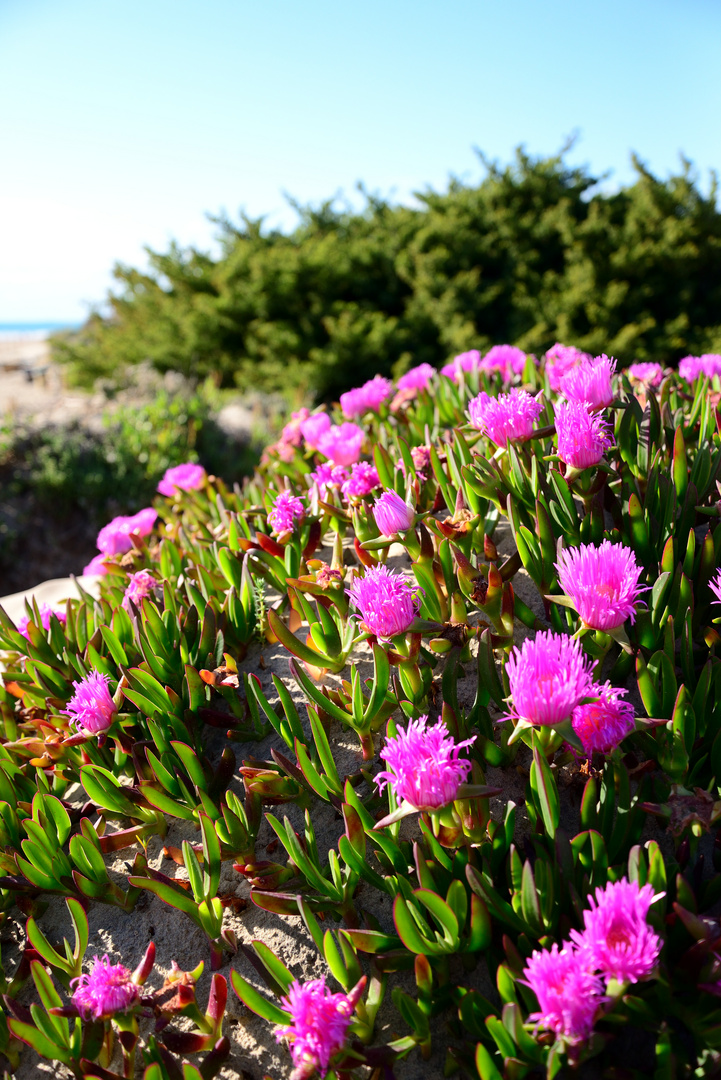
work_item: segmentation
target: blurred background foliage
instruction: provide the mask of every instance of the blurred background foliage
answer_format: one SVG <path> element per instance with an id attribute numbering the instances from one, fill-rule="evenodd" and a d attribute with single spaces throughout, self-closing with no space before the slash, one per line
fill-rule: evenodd
<path id="1" fill-rule="evenodd" d="M 379 372 L 395 375 L 423 360 L 438 365 L 460 351 L 506 341 L 540 354 L 559 339 L 593 353 L 607 352 L 626 364 L 634 360 L 676 361 L 685 354 L 721 350 L 721 215 L 717 207 L 715 176 L 708 195 L 702 193 L 690 163 L 683 160 L 679 174 L 661 181 L 634 157 L 637 179 L 631 186 L 609 193 L 586 169 L 567 167 L 562 156 L 537 160 L 520 151 L 506 168 L 486 161 L 486 176 L 476 187 L 452 179 L 445 193 L 417 193 L 418 208 L 400 207 L 367 193 L 361 211 L 337 207 L 333 199 L 316 208 L 297 206 L 300 222 L 292 233 L 264 229 L 262 220 L 217 218 L 221 248 L 218 257 L 173 245 L 165 254 L 149 250 L 149 271 L 116 265 L 117 291 L 109 297 L 109 314 L 94 313 L 79 332 L 55 342 L 55 356 L 68 365 L 74 381 L 85 384 L 142 361 L 198 379 L 212 377 L 218 385 L 291 392 L 297 398 L 329 399 Z"/>

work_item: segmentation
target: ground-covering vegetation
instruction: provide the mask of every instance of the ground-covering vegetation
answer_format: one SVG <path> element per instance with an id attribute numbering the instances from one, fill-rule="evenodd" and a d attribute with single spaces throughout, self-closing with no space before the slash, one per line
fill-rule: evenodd
<path id="1" fill-rule="evenodd" d="M 283 1075 L 385 1078 L 426 1057 L 440 1074 L 494 1080 L 531 1076 L 712 1077 L 721 1069 L 721 870 L 718 841 L 721 723 L 719 470 L 719 355 L 686 358 L 679 372 L 648 364 L 616 372 L 614 361 L 557 345 L 540 361 L 506 345 L 467 351 L 440 373 L 419 364 L 394 384 L 380 376 L 342 396 L 339 406 L 294 414 L 245 487 L 233 490 L 192 464 L 170 471 L 153 506 L 108 524 L 98 536 L 101 599 L 85 595 L 56 612 L 31 607 L 18 627 L 0 611 L 2 743 L 0 747 L 0 908 L 6 925 L 26 918 L 24 952 L 6 964 L 0 1038 L 8 1071 L 35 1053 L 79 1077 L 193 1080 L 249 1069 L 223 1025 L 229 990 L 289 1048 Z M 135 972 L 88 939 L 88 912 L 101 903 L 130 914 L 145 894 L 161 900 L 178 921 L 201 929 L 213 977 L 207 1005 L 196 1001 L 197 968 L 153 985 L 154 942 Z M 300 925 L 315 956 L 312 979 L 299 979 L 262 939 L 231 931 L 229 875 L 249 886 L 253 906 Z M 179 822 L 190 830 L 180 849 L 168 849 L 179 878 L 149 865 L 148 842 Z M 66 898 L 70 941 L 50 941 L 42 918 L 50 897 Z M 272 697 L 261 689 L 259 644 L 271 642 L 288 661 L 274 673 Z M 319 821 L 335 821 L 329 843 L 320 842 Z M 253 743 L 268 738 L 268 759 L 256 759 Z M 338 749 L 348 732 L 357 740 L 355 754 Z M 257 842 L 269 823 L 275 839 Z"/>
<path id="2" fill-rule="evenodd" d="M 721 221 L 714 188 L 704 196 L 687 162 L 678 174 L 662 181 L 636 160 L 637 182 L 611 194 L 586 169 L 569 167 L 561 157 L 540 161 L 520 152 L 510 167 L 489 166 L 480 185 L 452 182 L 446 192 L 420 192 L 415 210 L 369 196 L 361 212 L 337 207 L 332 200 L 318 208 L 299 206 L 300 223 L 292 233 L 264 229 L 262 220 L 218 221 L 221 250 L 217 257 L 192 248 L 150 253 L 147 272 L 119 264 L 107 317 L 95 314 L 78 334 L 58 343 L 56 352 L 85 383 L 143 361 L 199 379 L 211 374 L 229 386 L 288 390 L 329 400 L 377 373 L 397 376 L 414 362 L 438 366 L 460 351 L 507 340 L 539 356 L 557 340 L 569 340 L 594 354 L 605 350 L 627 364 L 637 359 L 669 363 L 689 354 L 721 349 Z"/>

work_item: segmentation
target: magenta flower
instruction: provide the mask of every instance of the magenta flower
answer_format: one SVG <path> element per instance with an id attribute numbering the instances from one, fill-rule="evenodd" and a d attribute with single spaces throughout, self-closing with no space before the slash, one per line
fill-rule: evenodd
<path id="1" fill-rule="evenodd" d="M 524 982 L 534 991 L 539 1003 L 539 1011 L 530 1015 L 528 1020 L 537 1022 L 539 1027 L 546 1028 L 571 1042 L 585 1041 L 592 1032 L 596 1013 L 602 999 L 602 985 L 600 979 L 590 971 L 580 954 L 566 944 L 560 951 L 555 943 L 550 950 L 534 951 L 524 970 Z"/>
<path id="2" fill-rule="evenodd" d="M 629 378 L 632 382 L 638 382 L 650 386 L 657 387 L 661 383 L 663 376 L 663 369 L 660 364 L 651 362 L 645 363 L 638 362 L 629 366 L 626 373 Z"/>
<path id="3" fill-rule="evenodd" d="M 541 403 L 525 391 L 514 388 L 511 392 L 494 398 L 483 392 L 470 401 L 468 408 L 472 425 L 486 435 L 498 446 L 505 446 L 507 440 L 525 439 L 531 436 L 534 423 L 542 411 Z"/>
<path id="4" fill-rule="evenodd" d="M 291 414 L 291 420 L 283 427 L 279 441 L 284 444 L 295 447 L 300 447 L 303 439 L 302 430 L 303 423 L 307 420 L 310 415 L 309 410 L 305 407 Z"/>
<path id="5" fill-rule="evenodd" d="M 609 405 L 614 397 L 612 383 L 616 368 L 616 361 L 604 354 L 591 360 L 585 359 L 575 366 L 560 379 L 560 389 L 567 399 L 584 403 L 589 410 L 595 411 Z"/>
<path id="6" fill-rule="evenodd" d="M 128 585 L 126 588 L 122 602 L 123 608 L 127 611 L 131 611 L 131 601 L 139 607 L 143 599 L 152 594 L 154 589 L 158 583 L 153 574 L 146 570 L 142 570 L 130 575 Z"/>
<path id="7" fill-rule="evenodd" d="M 133 545 L 129 535 L 136 533 L 143 537 L 151 532 L 157 517 L 157 512 L 150 506 L 131 516 L 120 516 L 115 518 L 100 530 L 97 539 L 97 546 L 101 553 L 108 555 L 123 553 L 131 549 Z"/>
<path id="8" fill-rule="evenodd" d="M 178 490 L 185 491 L 196 490 L 202 487 L 206 478 L 206 471 L 201 465 L 192 463 L 186 463 L 167 469 L 157 488 L 158 493 L 167 496 L 174 496 Z"/>
<path id="9" fill-rule="evenodd" d="M 554 391 L 559 392 L 561 378 L 583 361 L 592 359 L 589 354 L 583 352 L 574 347 L 557 343 L 545 353 L 545 369 L 548 375 L 550 388 Z"/>
<path id="10" fill-rule="evenodd" d="M 351 474 L 348 480 L 343 483 L 341 490 L 346 499 L 361 499 L 380 485 L 380 480 L 375 466 L 368 462 L 358 462 L 352 466 Z"/>
<path id="11" fill-rule="evenodd" d="M 471 766 L 470 761 L 458 758 L 460 751 L 474 742 L 475 737 L 456 744 L 443 721 L 439 719 L 431 728 L 426 725 L 429 718 L 425 715 L 410 721 L 405 729 L 398 729 L 397 736 L 388 738 L 380 756 L 388 765 L 390 770 L 380 772 L 374 777 L 380 793 L 389 784 L 399 803 L 407 802 L 417 810 L 430 810 L 437 809 L 454 801 L 460 785 L 466 782 Z"/>
<path id="12" fill-rule="evenodd" d="M 321 499 L 325 499 L 329 488 L 340 488 L 348 480 L 348 473 L 346 469 L 341 466 L 335 466 L 330 462 L 326 462 L 315 468 L 317 469 L 309 474 L 310 479 L 317 487 Z"/>
<path id="13" fill-rule="evenodd" d="M 592 661 L 584 655 L 580 640 L 546 631 L 538 633 L 534 639 L 525 639 L 520 650 L 514 646 L 506 663 L 506 671 L 509 679 L 511 710 L 507 717 L 521 719 L 535 725 L 557 725 L 570 718 L 575 708 L 587 697 L 593 697 Z"/>
<path id="14" fill-rule="evenodd" d="M 627 691 L 613 687 L 608 682 L 604 685 L 595 685 L 592 692 L 594 696 L 598 695 L 598 701 L 576 706 L 572 714 L 572 728 L 580 739 L 587 757 L 591 758 L 594 752 L 608 754 L 620 744 L 635 729 L 635 714 L 633 706 L 628 702 L 620 700 L 627 695 Z"/>
<path id="15" fill-rule="evenodd" d="M 329 415 L 325 412 L 320 412 L 311 415 L 300 424 L 300 430 L 307 447 L 312 450 L 316 449 L 321 436 L 331 428 L 331 421 Z"/>
<path id="16" fill-rule="evenodd" d="M 317 442 L 317 450 L 335 464 L 345 466 L 355 464 L 360 456 L 365 435 L 363 429 L 352 423 L 342 423 L 344 424 L 331 426 L 328 430 L 321 434 Z"/>
<path id="17" fill-rule="evenodd" d="M 307 1080 L 317 1070 L 324 1076 L 334 1055 L 343 1048 L 347 1032 L 357 999 L 355 994 L 331 993 L 323 978 L 302 983 L 295 981 L 288 988 L 287 996 L 281 1000 L 283 1005 L 291 1014 L 291 1022 L 276 1029 L 276 1041 L 288 1037 L 294 1068 L 290 1080 Z"/>
<path id="18" fill-rule="evenodd" d="M 397 386 L 399 390 L 422 390 L 426 388 L 430 380 L 436 373 L 436 369 L 427 363 L 423 363 L 413 368 L 412 368 L 400 377 L 397 382 Z"/>
<path id="19" fill-rule="evenodd" d="M 607 423 L 600 415 L 590 415 L 583 403 L 572 401 L 560 401 L 554 406 L 556 432 L 558 437 L 558 455 L 565 464 L 575 469 L 584 469 L 599 463 L 605 451 L 615 444 Z"/>
<path id="20" fill-rule="evenodd" d="M 715 578 L 709 583 L 711 589 L 716 597 L 716 600 L 711 603 L 721 602 L 721 569 L 717 573 Z"/>
<path id="21" fill-rule="evenodd" d="M 506 344 L 494 345 L 483 358 L 480 366 L 482 370 L 492 373 L 497 372 L 501 374 L 503 382 L 509 382 L 513 376 L 522 374 L 526 360 L 526 354 L 519 348 Z"/>
<path id="22" fill-rule="evenodd" d="M 621 544 L 614 544 L 605 539 L 599 547 L 583 544 L 578 547 L 563 550 L 556 565 L 560 585 L 564 593 L 570 597 L 582 621 L 592 629 L 610 631 L 620 626 L 629 618 L 633 624 L 640 594 L 645 590 L 638 583 L 642 568 L 637 564 L 634 552 Z"/>
<path id="23" fill-rule="evenodd" d="M 640 888 L 638 884 L 623 878 L 616 882 L 609 882 L 605 888 L 597 887 L 595 897 L 587 897 L 591 908 L 584 911 L 584 932 L 572 931 L 571 935 L 588 968 L 593 971 L 598 970 L 608 980 L 614 979 L 622 983 L 635 983 L 650 976 L 657 963 L 662 944 L 660 938 L 647 923 L 647 915 L 654 896 L 653 885 L 647 884 Z"/>
<path id="24" fill-rule="evenodd" d="M 82 572 L 82 576 L 91 575 L 105 576 L 108 572 L 105 562 L 108 556 L 102 553 L 93 557 L 89 563 L 84 568 Z"/>
<path id="25" fill-rule="evenodd" d="M 132 980 L 130 971 L 121 965 L 111 965 L 108 956 L 102 958 L 94 957 L 91 971 L 71 981 L 71 987 L 75 985 L 72 1001 L 82 1018 L 98 1020 L 109 1018 L 118 1013 L 126 1013 L 138 1002 L 140 994 L 139 988 Z"/>
<path id="26" fill-rule="evenodd" d="M 688 356 L 679 361 L 679 374 L 686 382 L 692 382 L 701 375 L 706 375 L 709 379 L 721 374 L 721 354 L 704 354 L 698 357 Z"/>
<path id="27" fill-rule="evenodd" d="M 81 680 L 73 683 L 75 693 L 68 703 L 66 710 L 61 710 L 62 715 L 69 716 L 79 732 L 89 735 L 101 735 L 108 731 L 113 722 L 117 709 L 108 687 L 109 677 L 94 670 Z"/>
<path id="28" fill-rule="evenodd" d="M 348 592 L 352 602 L 359 609 L 362 623 L 368 632 L 382 639 L 388 639 L 409 629 L 419 610 L 421 591 L 417 585 L 411 583 L 401 574 L 397 574 L 383 565 L 368 568 L 363 576 L 355 574 Z"/>
<path id="29" fill-rule="evenodd" d="M 450 378 L 456 383 L 461 373 L 468 373 L 479 369 L 481 362 L 481 353 L 477 350 L 470 350 L 454 357 L 452 361 L 441 368 L 441 374 Z"/>
<path id="30" fill-rule="evenodd" d="M 294 496 L 288 491 L 283 491 L 275 497 L 273 507 L 269 513 L 267 519 L 272 531 L 276 535 L 281 535 L 292 531 L 297 523 L 302 522 L 305 512 L 302 500 L 298 497 Z"/>
<path id="31" fill-rule="evenodd" d="M 415 511 L 394 491 L 384 491 L 375 502 L 373 509 L 375 520 L 381 533 L 385 536 L 392 536 L 396 533 L 408 530 L 413 526 L 415 519 Z"/>
<path id="32" fill-rule="evenodd" d="M 51 618 L 53 614 L 61 624 L 65 625 L 67 620 L 66 612 L 62 609 L 54 609 L 48 604 L 41 604 L 39 608 L 40 621 L 43 629 L 49 630 Z M 28 615 L 24 615 L 20 619 L 17 626 L 18 632 L 29 641 L 28 625 L 32 620 Z"/>
<path id="33" fill-rule="evenodd" d="M 351 390 L 340 396 L 340 404 L 344 415 L 351 419 L 361 416 L 368 411 L 378 412 L 382 403 L 393 393 L 393 385 L 391 381 L 379 375 L 377 375 L 362 386 Z"/>

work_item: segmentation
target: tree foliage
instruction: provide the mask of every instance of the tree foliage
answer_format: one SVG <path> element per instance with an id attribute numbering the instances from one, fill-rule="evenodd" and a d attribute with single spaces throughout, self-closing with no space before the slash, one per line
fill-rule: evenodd
<path id="1" fill-rule="evenodd" d="M 543 160 L 518 152 L 511 166 L 486 163 L 486 177 L 475 187 L 452 179 L 446 191 L 417 193 L 417 208 L 397 206 L 367 194 L 365 207 L 358 212 L 327 202 L 316 208 L 297 206 L 300 222 L 292 233 L 264 230 L 262 220 L 219 220 L 221 248 L 219 257 L 173 244 L 165 254 L 149 250 L 147 273 L 118 263 L 114 271 L 119 288 L 109 296 L 110 315 L 93 314 L 78 334 L 57 344 L 57 353 L 86 381 L 121 367 L 149 359 L 160 371 L 174 369 L 200 379 L 212 374 L 225 385 L 302 390 L 327 399 L 379 372 L 396 374 L 416 362 L 440 364 L 459 351 L 506 341 L 540 354 L 558 339 L 593 352 L 612 352 L 625 364 L 635 359 L 673 362 L 683 355 L 721 349 L 721 214 L 717 208 L 715 175 L 708 195 L 702 194 L 690 163 L 684 160 L 679 174 L 659 180 L 635 156 L 636 181 L 616 192 L 607 194 L 585 168 L 570 168 L 561 156 Z"/>

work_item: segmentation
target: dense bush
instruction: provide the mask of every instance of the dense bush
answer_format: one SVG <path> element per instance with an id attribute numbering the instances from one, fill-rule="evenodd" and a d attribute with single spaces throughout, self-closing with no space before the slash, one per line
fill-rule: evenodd
<path id="1" fill-rule="evenodd" d="M 326 204 L 316 210 L 300 207 L 300 223 L 294 232 L 263 231 L 262 221 L 220 222 L 222 253 L 217 259 L 194 249 L 151 252 L 148 273 L 118 264 L 110 317 L 92 316 L 79 334 L 58 344 L 57 353 L 85 381 L 144 360 L 197 377 L 215 374 L 227 385 L 311 390 L 328 399 L 377 372 L 397 374 L 413 361 L 438 365 L 454 353 L 505 339 L 540 354 L 557 340 L 570 341 L 591 352 L 607 351 L 623 360 L 673 361 L 687 353 L 711 351 L 721 345 L 721 222 L 714 186 L 707 198 L 700 192 L 687 162 L 680 175 L 659 181 L 636 159 L 637 181 L 612 195 L 603 192 L 585 169 L 567 167 L 561 158 L 534 160 L 519 152 L 512 167 L 491 167 L 478 187 L 453 181 L 445 193 L 418 193 L 419 209 L 402 208 L 371 197 L 359 214 Z"/>

